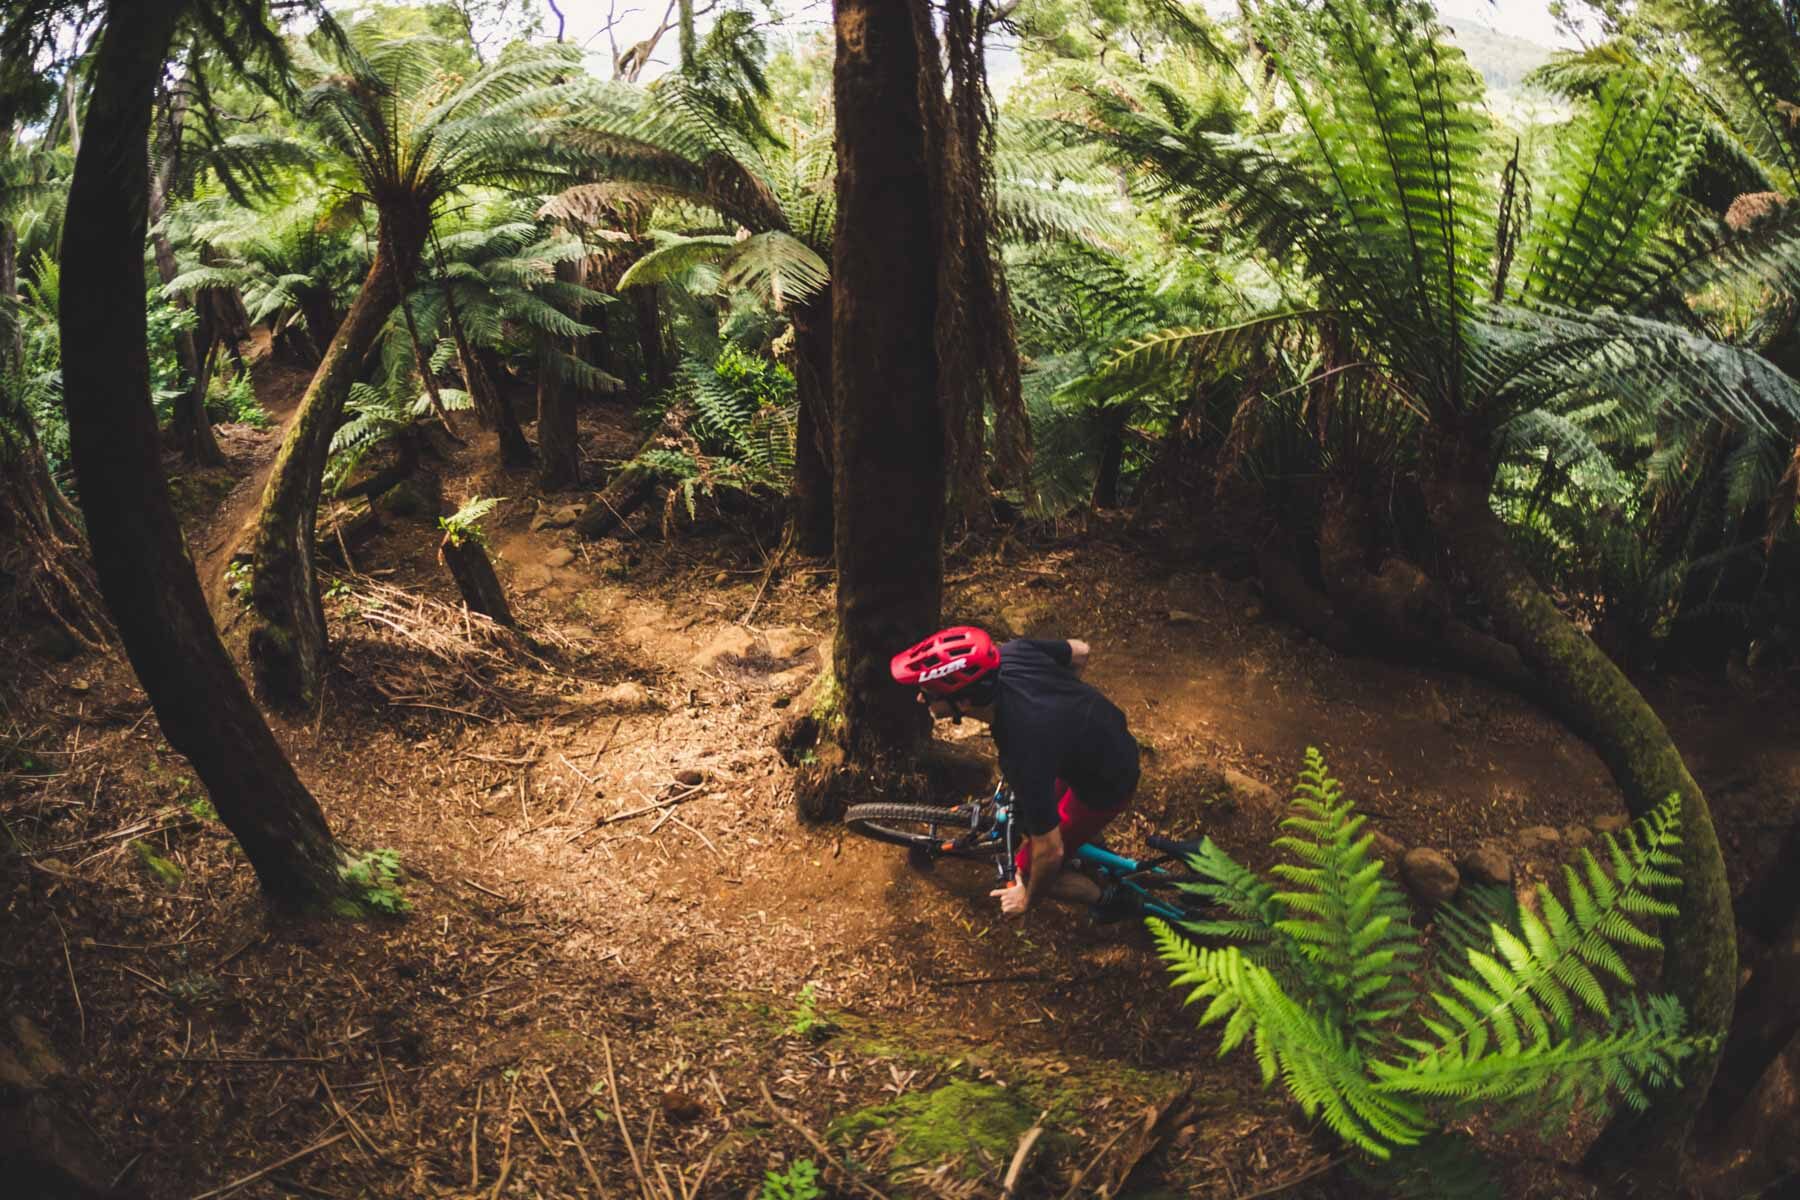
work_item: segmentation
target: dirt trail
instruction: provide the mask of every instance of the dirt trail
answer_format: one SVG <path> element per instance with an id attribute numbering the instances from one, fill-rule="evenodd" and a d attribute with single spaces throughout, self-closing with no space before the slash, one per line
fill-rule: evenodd
<path id="1" fill-rule="evenodd" d="M 982 869 L 959 863 L 921 875 L 895 850 L 797 822 L 773 734 L 821 663 L 833 616 L 828 574 L 782 575 L 744 626 L 764 565 L 751 541 L 718 534 L 670 543 L 635 534 L 590 545 L 532 521 L 540 506 L 512 499 L 487 530 L 517 611 L 550 647 L 540 662 L 460 651 L 439 659 L 369 618 L 383 584 L 450 601 L 454 597 L 432 556 L 434 513 L 389 521 L 359 557 L 373 571 L 328 604 L 339 663 L 321 711 L 280 734 L 347 845 L 395 848 L 411 873 L 412 917 L 398 924 L 269 926 L 230 843 L 194 811 L 184 763 L 159 747 L 122 665 L 61 669 L 39 710 L 69 769 L 14 798 L 8 827 L 55 860 L 56 872 L 0 866 L 0 890 L 16 887 L 3 1002 L 28 1013 L 79 1054 L 95 1127 L 153 1196 L 191 1196 L 349 1130 L 352 1134 L 239 1194 L 388 1197 L 639 1194 L 638 1172 L 709 1173 L 696 1195 L 755 1196 L 763 1173 L 818 1151 L 769 1111 L 760 1089 L 894 1196 L 989 1196 L 1020 1133 L 1041 1115 L 1052 1134 L 1030 1194 L 1060 1194 L 1072 1172 L 1159 1101 L 1193 1083 L 1193 1109 L 1134 1176 L 1134 1195 L 1234 1196 L 1296 1178 L 1326 1161 L 1302 1124 L 1242 1058 L 1216 1062 L 1213 1037 L 1196 1033 L 1143 933 L 1058 909 L 1003 923 Z M 1089 677 L 1121 703 L 1147 750 L 1141 795 L 1108 840 L 1129 851 L 1149 832 L 1208 833 L 1250 862 L 1264 861 L 1304 746 L 1318 744 L 1378 827 L 1405 844 L 1459 850 L 1532 824 L 1569 828 L 1617 810 L 1616 795 L 1592 752 L 1521 701 L 1466 680 L 1338 657 L 1266 618 L 1251 588 L 1198 568 L 1169 571 L 1159 550 L 1095 537 L 1031 546 L 959 566 L 946 609 L 1017 633 L 1085 637 L 1095 646 Z M 1743 766 L 1734 747 L 1694 756 L 1723 824 L 1791 815 L 1800 749 L 1773 737 Z M 1705 741 L 1792 713 L 1789 699 L 1695 688 L 1670 699 L 1678 733 Z M 446 468 L 443 494 L 523 495 L 471 447 Z M 1522 1158 L 1509 1166 L 1508 1196 L 1580 1195 L 1555 1169 Z M 69 933 L 86 1025 L 42 967 L 64 955 L 50 911 Z M 628 412 L 601 408 L 585 414 L 590 445 L 630 444 Z M 210 528 L 235 529 L 261 488 L 254 473 L 232 493 Z M 174 883 L 147 868 L 146 851 L 175 868 Z M 1125 1139 L 1101 1158 L 1121 1171 Z"/>
<path id="2" fill-rule="evenodd" d="M 272 423 L 264 430 L 240 427 L 226 445 L 228 463 L 225 469 L 235 481 L 216 508 L 190 536 L 190 545 L 197 547 L 196 570 L 216 621 L 220 621 L 222 632 L 230 629 L 242 612 L 229 600 L 225 572 L 232 556 L 246 544 L 253 530 L 256 513 L 277 453 L 311 378 L 310 371 L 279 361 L 266 352 L 254 360 L 252 369 L 257 398 Z"/>

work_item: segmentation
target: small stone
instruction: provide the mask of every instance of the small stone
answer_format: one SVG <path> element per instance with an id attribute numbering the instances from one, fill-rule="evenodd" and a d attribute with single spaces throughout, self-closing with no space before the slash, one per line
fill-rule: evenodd
<path id="1" fill-rule="evenodd" d="M 1560 850 L 1562 839 L 1560 831 L 1550 826 L 1530 826 L 1518 830 L 1516 836 L 1521 852 L 1527 854 L 1554 852 Z"/>
<path id="2" fill-rule="evenodd" d="M 1591 846 L 1594 841 L 1594 835 L 1589 829 L 1580 825 L 1571 825 L 1563 830 L 1564 841 L 1572 851 L 1577 851 Z"/>
<path id="3" fill-rule="evenodd" d="M 765 635 L 770 657 L 776 660 L 786 660 L 795 658 L 815 648 L 817 637 L 802 630 L 791 628 L 778 628 L 767 631 Z"/>
<path id="4" fill-rule="evenodd" d="M 1262 605 L 1256 604 L 1249 604 L 1243 611 L 1243 615 L 1246 620 L 1253 621 L 1260 619 L 1263 613 Z"/>
<path id="5" fill-rule="evenodd" d="M 619 710 L 635 710 L 650 707 L 652 703 L 650 694 L 643 684 L 633 681 L 623 681 L 606 690 L 602 695 L 601 700 L 611 708 Z"/>
<path id="6" fill-rule="evenodd" d="M 1232 768 L 1226 768 L 1221 773 L 1223 780 L 1233 796 L 1241 803 L 1273 806 L 1279 803 L 1279 796 L 1273 787 L 1245 773 Z"/>
<path id="7" fill-rule="evenodd" d="M 686 1124 L 706 1116 L 706 1109 L 702 1102 L 693 1096 L 683 1092 L 672 1090 L 664 1093 L 661 1099 L 661 1106 L 666 1121 L 672 1125 Z"/>
<path id="8" fill-rule="evenodd" d="M 1405 854 L 1401 864 L 1402 876 L 1420 899 L 1433 904 L 1443 903 L 1454 897 L 1460 887 L 1460 874 L 1449 858 L 1437 850 L 1417 846 Z"/>
<path id="9" fill-rule="evenodd" d="M 1372 840 L 1370 851 L 1373 856 L 1388 866 L 1397 869 L 1405 853 L 1405 847 L 1399 840 L 1384 832 L 1377 830 L 1370 833 Z"/>
<path id="10" fill-rule="evenodd" d="M 1199 613 L 1180 609 L 1171 609 L 1168 614 L 1168 622 L 1173 625 L 1185 625 L 1199 623 L 1202 619 Z"/>
<path id="11" fill-rule="evenodd" d="M 693 659 L 692 664 L 696 669 L 704 671 L 714 667 L 723 659 L 728 657 L 744 659 L 755 653 L 757 648 L 756 635 L 739 625 L 729 625 L 720 629 L 711 642 Z"/>
<path id="12" fill-rule="evenodd" d="M 675 782 L 685 787 L 695 787 L 704 783 L 706 778 L 704 772 L 694 768 L 688 768 L 676 772 L 674 776 Z"/>
<path id="13" fill-rule="evenodd" d="M 74 677 L 65 682 L 65 688 L 72 693 L 81 694 L 88 693 L 92 688 L 91 682 L 84 677 Z"/>
<path id="14" fill-rule="evenodd" d="M 567 566 L 573 561 L 575 556 L 573 551 L 566 547 L 558 547 L 549 551 L 544 557 L 542 562 L 545 567 L 551 569 L 557 569 Z"/>
<path id="15" fill-rule="evenodd" d="M 730 575 L 728 571 L 721 570 L 714 575 L 713 580 L 714 585 L 722 585 L 728 583 L 730 579 Z"/>
<path id="16" fill-rule="evenodd" d="M 1630 824 L 1630 817 L 1625 814 L 1607 814 L 1596 818 L 1592 822 L 1592 827 L 1596 833 L 1618 835 L 1623 834 Z"/>
<path id="17" fill-rule="evenodd" d="M 1477 882 L 1490 885 L 1511 884 L 1514 876 L 1514 867 L 1511 857 L 1496 843 L 1484 840 L 1464 860 L 1462 867 L 1471 879 Z"/>
<path id="18" fill-rule="evenodd" d="M 549 570 L 541 565 L 528 565 L 519 569 L 513 577 L 513 586 L 517 591 L 527 593 L 537 592 L 547 587 L 551 582 Z"/>

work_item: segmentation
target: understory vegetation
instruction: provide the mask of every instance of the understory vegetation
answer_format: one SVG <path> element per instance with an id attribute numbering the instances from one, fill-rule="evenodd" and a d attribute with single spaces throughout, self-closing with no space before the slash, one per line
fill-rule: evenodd
<path id="1" fill-rule="evenodd" d="M 1800 1048 L 1800 857 L 1792 808 L 1751 821 L 1712 802 L 1670 729 L 1688 687 L 1720 686 L 1780 714 L 1800 676 L 1800 6 L 1787 0 L 1573 0 L 1549 5 L 1560 47 L 1458 30 L 1425 0 L 676 0 L 644 9 L 517 0 L 17 0 L 0 13 L 0 658 L 0 813 L 34 804 L 30 837 L 6 820 L 0 883 L 39 895 L 68 974 L 79 1046 L 124 1047 L 84 1004 L 55 890 L 126 861 L 166 896 L 234 869 L 281 920 L 225 958 L 340 918 L 326 940 L 436 924 L 446 945 L 417 987 L 473 1003 L 503 986 L 457 974 L 474 953 L 427 891 L 483 892 L 495 812 L 539 832 L 602 796 L 618 807 L 513 859 L 538 866 L 613 843 L 604 826 L 652 814 L 711 854 L 691 907 L 730 905 L 738 865 L 676 806 L 724 798 L 761 766 L 748 747 L 665 783 L 600 766 L 626 721 L 658 713 L 622 743 L 656 747 L 677 712 L 777 744 L 791 869 L 834 870 L 817 846 L 849 802 L 943 791 L 944 755 L 887 657 L 960 613 L 1014 635 L 1072 636 L 1057 573 L 1093 547 L 1123 547 L 1237 619 L 1279 619 L 1283 667 L 1324 653 L 1409 679 L 1477 681 L 1575 738 L 1625 815 L 1544 879 L 1521 871 L 1432 903 L 1310 748 L 1286 819 L 1235 846 L 1209 836 L 1187 861 L 1212 920 L 1151 923 L 1151 944 L 1222 1055 L 1241 1046 L 1330 1151 L 1299 1183 L 1376 1194 L 1777 1194 L 1800 1161 L 1750 1134 L 1791 1123 Z M 716 1194 L 920 1194 L 1117 1194 L 1168 1165 L 1195 1100 L 1190 1079 L 1082 1166 L 1074 1106 L 1012 1113 L 992 1141 L 898 1166 L 907 1121 L 1000 1093 L 999 1067 L 889 1066 L 892 1096 L 814 1134 L 801 1087 L 751 1094 L 791 1143 L 731 1125 L 706 1155 L 664 1165 L 651 1147 L 726 1095 L 677 1059 L 647 1130 L 626 1121 L 607 1033 L 585 1098 L 556 1091 L 544 1175 L 510 1177 L 520 1075 L 504 1076 L 506 1139 L 482 1171 L 485 1082 L 450 1104 L 470 1158 L 374 1174 L 380 1196 L 635 1191 L 652 1200 Z M 148 707 L 130 713 L 194 787 L 117 834 L 55 822 L 95 819 L 111 762 L 84 775 L 82 722 L 121 722 L 100 663 L 129 672 Z M 317 1027 L 245 1059 L 204 1049 L 188 1019 L 225 987 L 184 960 L 165 978 L 131 969 L 187 1022 L 154 1044 L 169 1063 L 315 1067 L 347 1150 L 392 1166 L 334 1091 Z M 838 1073 L 852 1021 L 833 1018 L 822 949 L 763 1038 Z M 81 1130 L 38 1154 L 66 1194 L 96 1194 L 87 1142 Z M 605 733 L 558 759 L 580 796 L 534 794 L 558 721 Z M 463 807 L 431 816 L 418 797 L 473 764 L 499 771 Z M 686 572 L 730 596 L 651 606 L 633 589 Z M 474 839 L 434 873 L 402 854 L 421 830 Z M 649 950 L 562 931 L 591 974 Z M 390 780 L 353 759 L 374 743 L 436 757 Z M 1172 641 L 1136 651 L 1158 689 L 1183 694 Z M 1149 750 L 1145 775 L 1189 769 L 1190 729 Z M 773 635 L 757 619 L 796 595 L 831 607 Z M 1218 634 L 1211 614 L 1169 604 L 1154 623 Z M 1097 570 L 1092 612 L 1141 617 Z M 100 929 L 76 948 L 181 948 L 163 944 Z M 346 758 L 296 762 L 341 720 Z M 192 833 L 231 848 L 187 863 L 169 841 Z M 389 1008 L 350 1041 L 399 1047 Z M 341 815 L 346 790 L 380 797 L 380 819 Z M 655 656 L 680 659 L 695 686 L 658 679 Z M 1029 973 L 939 983 L 1037 988 Z M 1186 794 L 1157 811 L 1191 824 L 1202 802 Z M 388 1120 L 406 1108 L 377 1057 Z M 618 1143 L 595 1166 L 581 1125 Z M 1170 1021 L 1135 1044 L 1195 1037 Z M 0 1006 L 53 1007 L 18 988 Z M 1204 1186 L 1241 1194 L 1228 1166 Z"/>

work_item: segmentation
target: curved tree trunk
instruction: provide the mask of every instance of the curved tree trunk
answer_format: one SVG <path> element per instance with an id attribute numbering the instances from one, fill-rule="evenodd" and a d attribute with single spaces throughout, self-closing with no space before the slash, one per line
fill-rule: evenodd
<path id="1" fill-rule="evenodd" d="M 833 344 L 857 351 L 833 355 L 835 462 L 857 467 L 835 473 L 838 630 L 833 661 L 841 699 L 841 742 L 854 759 L 916 747 L 930 720 L 908 691 L 893 685 L 887 666 L 892 653 L 928 634 L 939 617 L 942 589 L 942 533 L 945 516 L 944 428 L 939 401 L 935 336 L 938 300 L 936 256 L 921 249 L 935 245 L 931 185 L 921 101 L 921 49 L 914 35 L 923 0 L 838 0 L 835 69 L 838 219 L 832 269 Z"/>
<path id="2" fill-rule="evenodd" d="M 1597 751 L 1618 783 L 1631 816 L 1639 818 L 1674 792 L 1683 797 L 1679 916 L 1665 924 L 1664 984 L 1683 1004 L 1693 1030 L 1723 1039 L 1730 1024 L 1737 982 L 1736 932 L 1723 858 L 1706 801 L 1663 724 L 1636 688 L 1597 646 L 1562 615 L 1519 560 L 1482 484 L 1486 472 L 1466 469 L 1433 490 L 1433 518 L 1482 597 L 1498 631 L 1544 683 L 1546 702 Z M 1679 1186 L 1688 1137 L 1719 1062 L 1717 1050 L 1684 1063 L 1683 1086 L 1658 1093 L 1647 1113 L 1617 1115 L 1589 1152 L 1588 1166 L 1610 1184 L 1622 1181 L 1630 1195 L 1673 1195 Z"/>
<path id="3" fill-rule="evenodd" d="M 792 312 L 798 406 L 795 436 L 795 465 L 790 497 L 792 544 L 800 553 L 812 557 L 829 557 L 833 552 L 832 385 L 832 293 L 829 286 Z"/>
<path id="4" fill-rule="evenodd" d="M 147 367 L 143 250 L 146 228 L 147 140 L 152 96 L 184 0 L 114 0 L 97 50 L 87 129 L 69 195 L 66 220 L 81 236 L 65 239 L 61 264 L 61 336 L 71 445 L 102 592 L 169 744 L 191 761 L 226 826 L 236 835 L 271 902 L 302 906 L 343 893 L 339 852 L 318 806 L 282 753 L 218 638 L 170 504 L 157 450 Z"/>
<path id="5" fill-rule="evenodd" d="M 326 632 L 312 556 L 316 516 L 330 441 L 363 359 L 375 341 L 391 306 L 396 279 L 392 239 L 383 237 L 350 313 L 340 325 L 304 395 L 276 459 L 263 496 L 254 543 L 249 654 L 258 689 L 269 703 L 290 708 L 311 704 L 317 697 L 324 667 Z M 416 257 L 418 241 L 410 243 Z"/>

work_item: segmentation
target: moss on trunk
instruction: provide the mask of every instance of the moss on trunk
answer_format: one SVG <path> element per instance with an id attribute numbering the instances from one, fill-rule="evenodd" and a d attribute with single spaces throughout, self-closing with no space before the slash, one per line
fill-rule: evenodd
<path id="1" fill-rule="evenodd" d="M 389 239 L 384 237 L 349 313 L 336 332 L 308 386 L 276 458 L 263 495 L 254 541 L 251 601 L 253 612 L 248 644 L 252 668 L 259 692 L 270 704 L 291 709 L 311 704 L 319 696 L 327 639 L 313 562 L 316 514 L 332 435 L 362 362 L 391 309 L 395 275 Z"/>
<path id="2" fill-rule="evenodd" d="M 1640 817 L 1674 792 L 1683 797 L 1680 914 L 1665 926 L 1664 984 L 1683 1004 L 1694 1030 L 1723 1039 L 1730 1025 L 1737 981 L 1737 950 L 1730 892 L 1719 842 L 1706 801 L 1659 717 L 1632 683 L 1596 645 L 1562 615 L 1515 554 L 1505 528 L 1489 506 L 1486 488 L 1461 481 L 1487 478 L 1484 472 L 1463 470 L 1458 482 L 1434 488 L 1432 513 L 1454 553 L 1475 584 L 1500 634 L 1543 681 L 1545 701 L 1596 750 L 1618 783 L 1631 816 Z M 1718 1065 L 1718 1049 L 1689 1062 L 1681 1087 L 1658 1094 L 1647 1113 L 1618 1115 L 1591 1149 L 1586 1165 L 1600 1177 L 1637 1195 L 1675 1195 L 1692 1126 Z"/>
<path id="3" fill-rule="evenodd" d="M 832 300 L 829 286 L 792 312 L 795 344 L 794 363 L 798 401 L 794 475 L 790 494 L 792 543 L 800 553 L 812 557 L 827 557 L 833 553 L 833 472 L 831 450 L 833 436 L 832 403 Z"/>

